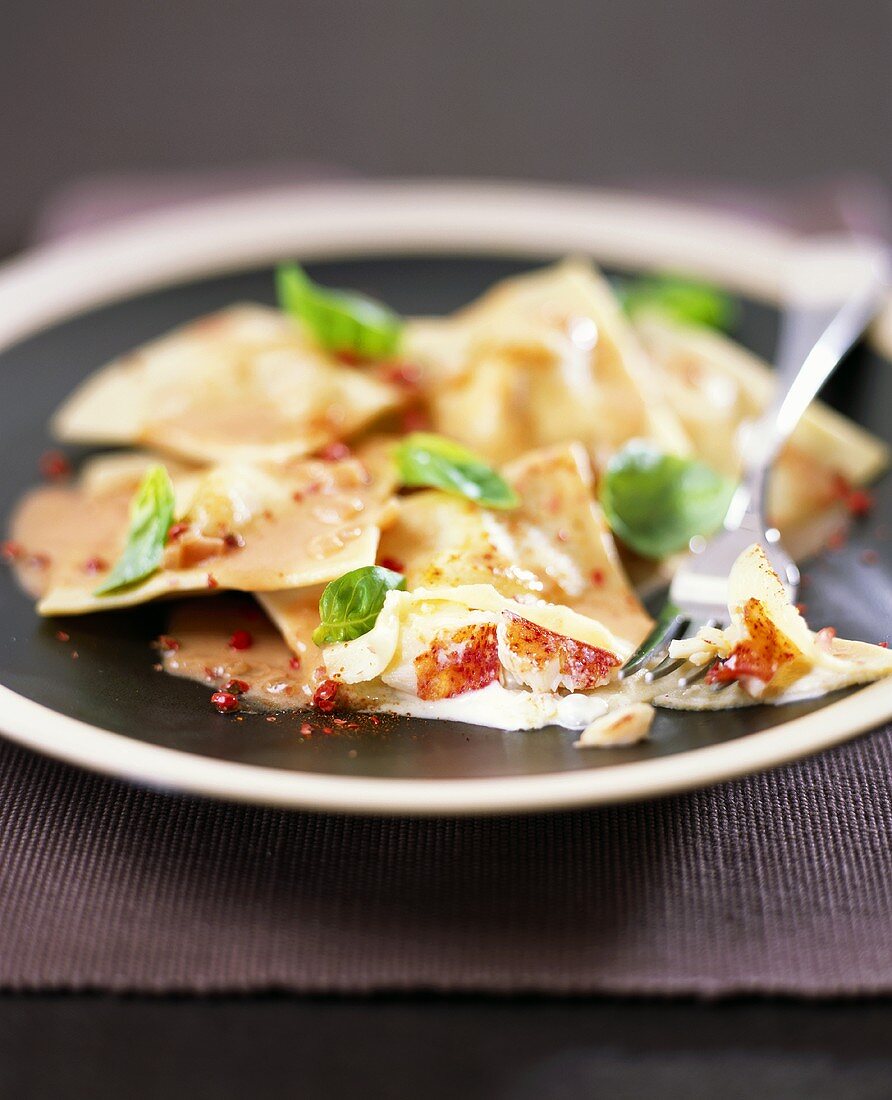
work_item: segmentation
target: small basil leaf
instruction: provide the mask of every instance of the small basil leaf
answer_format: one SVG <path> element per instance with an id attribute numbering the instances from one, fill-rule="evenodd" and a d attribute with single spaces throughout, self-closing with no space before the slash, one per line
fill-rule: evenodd
<path id="1" fill-rule="evenodd" d="M 365 359 L 381 359 L 393 356 L 397 351 L 402 331 L 402 319 L 386 306 L 361 294 L 325 288 L 314 283 L 297 264 L 279 266 L 276 275 L 277 295 L 281 308 L 301 321 L 320 345 L 329 351 L 349 353 Z"/>
<path id="2" fill-rule="evenodd" d="M 520 502 L 518 495 L 501 476 L 471 451 L 449 439 L 432 433 L 414 432 L 405 437 L 396 448 L 394 455 L 402 484 L 411 487 L 434 487 L 455 495 L 463 496 L 483 506 L 501 509 L 516 508 Z"/>
<path id="3" fill-rule="evenodd" d="M 166 468 L 162 465 L 155 465 L 147 471 L 131 502 L 129 530 L 125 547 L 105 582 L 93 591 L 95 595 L 105 595 L 130 586 L 145 579 L 157 570 L 161 563 L 168 533 L 173 521 L 175 501 L 173 487 Z"/>
<path id="4" fill-rule="evenodd" d="M 605 472 L 600 489 L 600 501 L 610 528 L 631 548 L 647 558 L 662 558 L 685 548 L 694 535 L 709 535 L 721 525 L 736 485 L 699 461 L 662 453 L 640 442 L 632 442 L 614 455 Z"/>
<path id="5" fill-rule="evenodd" d="M 351 571 L 329 583 L 323 591 L 319 606 L 320 624 L 313 633 L 313 641 L 317 645 L 349 641 L 362 636 L 373 628 L 389 591 L 405 589 L 405 577 L 401 574 L 379 566 L 366 566 Z"/>
<path id="6" fill-rule="evenodd" d="M 616 288 L 621 303 L 630 318 L 651 311 L 657 311 L 681 323 L 726 331 L 732 328 L 736 320 L 737 310 L 735 300 L 723 291 L 711 285 L 679 277 L 666 275 L 645 277 L 632 281 L 621 281 Z"/>

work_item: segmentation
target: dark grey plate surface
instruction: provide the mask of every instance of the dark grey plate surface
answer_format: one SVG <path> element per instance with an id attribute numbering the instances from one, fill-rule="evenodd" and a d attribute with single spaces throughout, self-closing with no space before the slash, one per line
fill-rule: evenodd
<path id="1" fill-rule="evenodd" d="M 290 715 L 273 724 L 248 713 L 240 723 L 213 712 L 207 688 L 152 672 L 155 656 L 148 643 L 164 629 L 167 612 L 163 605 L 48 622 L 39 620 L 7 569 L 0 573 L 0 684 L 64 714 L 143 742 L 224 760 L 320 774 L 397 778 L 455 778 L 552 773 L 630 762 L 692 750 L 771 727 L 820 707 L 822 702 L 706 714 L 658 712 L 651 742 L 633 748 L 580 752 L 572 747 L 575 734 L 559 730 L 505 733 L 467 725 L 400 719 L 343 736 L 300 737 L 298 727 L 307 715 Z M 51 413 L 80 380 L 102 362 L 197 315 L 242 299 L 272 302 L 272 274 L 265 270 L 190 283 L 129 299 L 64 322 L 0 354 L 3 400 L 0 404 L 0 512 L 6 518 L 19 494 L 36 481 L 39 455 L 50 445 L 46 428 Z M 892 606 L 892 548 L 881 527 L 892 522 L 892 480 L 887 477 L 878 487 L 874 515 L 854 525 L 846 548 L 806 564 L 810 584 L 803 594 L 811 626 L 833 624 L 842 636 L 878 641 L 887 637 Z M 445 312 L 464 303 L 498 279 L 533 266 L 529 261 L 426 257 L 316 264 L 311 271 L 326 283 L 362 288 L 407 313 Z M 892 400 L 892 367 L 864 347 L 856 350 L 824 394 L 830 402 L 884 438 L 892 438 L 888 421 Z M 744 301 L 736 338 L 758 353 L 770 359 L 778 320 L 772 309 Z M 63 645 L 54 636 L 60 627 L 70 634 L 71 642 Z M 865 550 L 878 552 L 879 562 L 864 561 Z"/>

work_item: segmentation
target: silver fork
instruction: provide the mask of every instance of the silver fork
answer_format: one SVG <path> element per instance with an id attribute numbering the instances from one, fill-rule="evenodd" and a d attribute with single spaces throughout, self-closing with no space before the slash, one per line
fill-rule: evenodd
<path id="1" fill-rule="evenodd" d="M 775 395 L 766 410 L 745 435 L 741 481 L 731 501 L 722 530 L 709 541 L 698 537 L 691 541 L 691 554 L 675 573 L 666 602 L 650 634 L 622 667 L 620 679 L 647 668 L 644 678 L 648 683 L 681 670 L 686 661 L 669 658 L 668 651 L 673 640 L 692 637 L 704 626 L 725 626 L 728 618 L 727 577 L 736 558 L 753 543 L 760 543 L 793 601 L 799 588 L 799 569 L 780 544 L 778 531 L 764 524 L 765 482 L 770 466 L 815 396 L 878 310 L 888 282 L 888 263 L 885 251 L 868 242 L 855 246 L 850 238 L 816 239 L 796 248 L 783 273 L 785 302 L 777 359 Z M 708 674 L 708 664 L 677 680 L 681 688 Z"/>

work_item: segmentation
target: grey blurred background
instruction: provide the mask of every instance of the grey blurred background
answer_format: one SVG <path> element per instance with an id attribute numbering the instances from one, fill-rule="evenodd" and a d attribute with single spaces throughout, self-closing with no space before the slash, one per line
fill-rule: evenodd
<path id="1" fill-rule="evenodd" d="M 307 160 L 380 177 L 405 174 L 519 177 L 609 184 L 700 181 L 776 185 L 856 171 L 892 184 L 892 6 L 885 0 L 397 0 L 179 0 L 170 4 L 133 0 L 0 0 L 0 250 L 22 243 L 40 205 L 61 187 L 86 176 L 258 165 L 285 177 L 292 163 Z"/>

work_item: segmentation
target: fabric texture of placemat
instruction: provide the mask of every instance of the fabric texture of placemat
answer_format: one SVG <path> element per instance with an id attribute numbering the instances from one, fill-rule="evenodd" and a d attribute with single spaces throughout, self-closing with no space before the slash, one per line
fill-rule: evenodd
<path id="1" fill-rule="evenodd" d="M 164 795 L 82 772 L 0 743 L 0 987 L 183 992 L 283 990 L 319 993 L 406 991 L 733 995 L 747 993 L 841 996 L 892 993 L 892 733 L 887 729 L 804 763 L 694 794 L 634 805 L 562 814 L 438 821 L 358 818 L 274 811 Z"/>
<path id="2" fill-rule="evenodd" d="M 641 804 L 549 815 L 431 821 L 328 816 L 236 806 L 149 791 L 86 773 L 0 741 L 0 988 L 21 990 L 74 989 L 193 993 L 273 990 L 340 994 L 379 991 L 723 996 L 744 993 L 842 997 L 892 992 L 892 732 L 889 728 L 800 764 L 697 793 Z M 38 235 L 45 240 L 138 209 L 168 204 L 184 194 L 229 192 L 257 185 L 257 178 L 237 174 L 224 178 L 108 180 L 62 194 L 45 210 Z M 290 181 L 318 178 L 315 170 L 294 173 Z M 866 210 L 863 183 L 857 181 L 859 210 Z"/>

